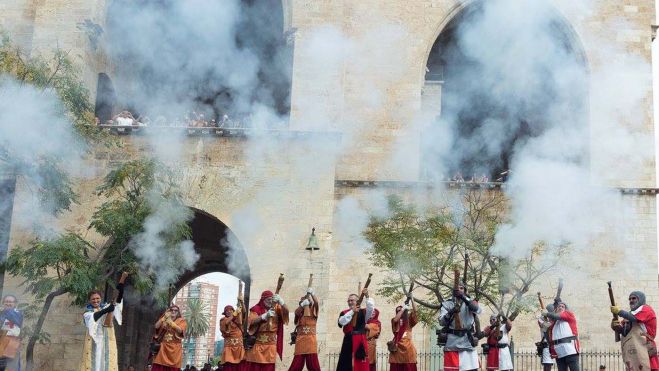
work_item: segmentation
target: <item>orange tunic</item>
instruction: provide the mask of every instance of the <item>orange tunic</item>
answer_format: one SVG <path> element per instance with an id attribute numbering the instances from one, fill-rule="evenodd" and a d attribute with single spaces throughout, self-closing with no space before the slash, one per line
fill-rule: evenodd
<path id="1" fill-rule="evenodd" d="M 375 322 L 366 324 L 368 347 L 368 354 L 369 364 L 373 364 L 376 363 L 377 355 L 377 340 L 379 337 L 381 329 Z"/>
<path id="2" fill-rule="evenodd" d="M 306 307 L 297 309 L 302 312 L 302 316 L 296 324 L 297 326 L 297 335 L 294 354 L 296 355 L 311 354 L 316 354 L 318 351 L 316 333 L 316 328 L 318 313 L 318 304 L 314 303 L 313 308 Z"/>
<path id="3" fill-rule="evenodd" d="M 245 351 L 243 345 L 243 333 L 239 323 L 240 323 L 239 319 L 234 319 L 234 317 L 226 317 L 220 320 L 220 328 L 224 341 L 224 348 L 222 356 L 222 363 L 232 363 L 236 364 L 241 362 L 245 357 Z"/>
<path id="4" fill-rule="evenodd" d="M 398 364 L 405 363 L 417 363 L 417 355 L 415 347 L 412 341 L 412 330 L 418 321 L 416 316 L 413 312 L 409 317 L 409 325 L 397 345 L 398 350 L 396 352 L 390 353 L 389 359 L 389 363 L 394 363 Z M 399 328 L 399 323 L 395 323 L 392 318 L 392 330 L 395 335 Z"/>
<path id="5" fill-rule="evenodd" d="M 273 364 L 276 362 L 277 352 L 276 347 L 278 326 L 282 326 L 288 323 L 288 311 L 276 303 L 275 308 L 276 315 L 268 320 L 259 323 L 256 335 L 256 342 L 253 348 L 246 351 L 246 355 L 245 359 L 250 362 L 266 364 Z M 250 310 L 248 318 L 249 323 L 261 316 Z M 252 330 L 250 333 L 254 333 Z"/>
<path id="6" fill-rule="evenodd" d="M 153 363 L 165 366 L 182 368 L 183 352 L 182 345 L 183 335 L 179 335 L 174 329 L 168 328 L 162 340 L 159 352 L 154 358 Z M 184 335 L 187 327 L 187 324 L 184 318 L 180 317 L 173 321 L 182 331 Z M 166 327 L 166 324 L 162 325 Z"/>

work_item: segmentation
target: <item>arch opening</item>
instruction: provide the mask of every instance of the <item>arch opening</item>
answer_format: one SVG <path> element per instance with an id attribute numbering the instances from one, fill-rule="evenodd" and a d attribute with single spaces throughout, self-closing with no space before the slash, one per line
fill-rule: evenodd
<path id="1" fill-rule="evenodd" d="M 209 361 L 221 356 L 224 342 L 219 326 L 219 322 L 222 317 L 225 306 L 230 305 L 235 309 L 239 288 L 239 278 L 229 274 L 218 272 L 213 272 L 198 276 L 179 289 L 173 299 L 174 304 L 178 305 L 184 317 L 195 316 L 199 313 L 208 320 L 208 330 L 202 334 L 184 339 L 183 350 L 183 365 L 193 365 L 200 369 Z M 195 310 L 190 310 L 190 306 L 196 306 Z"/>
<path id="2" fill-rule="evenodd" d="M 447 24 L 434 42 L 427 61 L 423 96 L 425 109 L 436 117 L 434 122 L 422 145 L 424 174 L 428 179 L 467 181 L 505 181 L 516 154 L 540 137 L 561 127 L 570 126 L 579 130 L 583 136 L 580 140 L 587 140 L 588 98 L 588 69 L 585 54 L 572 28 L 554 8 L 544 1 L 522 3 L 508 0 L 479 1 L 465 5 Z M 570 161 L 585 161 L 587 154 L 583 152 L 569 153 Z"/>
<path id="3" fill-rule="evenodd" d="M 135 117 L 142 116 L 153 124 L 157 121 L 171 124 L 196 119 L 218 123 L 227 115 L 233 121 L 246 123 L 256 110 L 260 109 L 287 121 L 289 111 L 292 70 L 292 46 L 287 43 L 284 27 L 284 8 L 281 0 L 238 0 L 218 2 L 188 2 L 153 0 L 113 0 L 108 7 L 107 20 L 107 52 L 113 68 L 112 75 L 118 99 L 114 114 L 129 108 Z"/>
<path id="4" fill-rule="evenodd" d="M 251 275 L 247 257 L 235 236 L 225 224 L 213 216 L 201 210 L 192 208 L 194 215 L 190 223 L 192 239 L 199 258 L 194 268 L 183 273 L 175 283 L 170 286 L 170 298 L 175 301 L 175 295 L 192 283 L 199 282 L 198 278 L 208 274 L 217 274 L 221 272 L 237 281 L 239 279 L 244 282 L 244 301 L 249 304 L 249 297 L 251 281 Z M 148 345 L 153 335 L 153 326 L 162 312 L 150 297 L 142 297 L 127 286 L 126 293 L 127 302 L 124 307 L 123 325 L 116 328 L 117 336 L 117 344 L 120 367 L 132 365 L 139 369 L 144 368 L 148 354 Z M 238 290 L 232 290 L 232 280 L 225 280 L 226 287 L 222 286 L 218 289 L 233 291 L 230 295 L 235 299 Z"/>

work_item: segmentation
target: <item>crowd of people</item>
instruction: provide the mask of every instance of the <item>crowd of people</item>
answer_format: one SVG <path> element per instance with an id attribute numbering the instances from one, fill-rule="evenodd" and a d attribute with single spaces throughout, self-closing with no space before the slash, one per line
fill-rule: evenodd
<path id="1" fill-rule="evenodd" d="M 158 116 L 152 120 L 149 116 L 143 115 L 139 115 L 136 119 L 133 114 L 127 110 L 123 110 L 108 120 L 102 123 L 97 116 L 95 124 L 100 125 L 124 127 L 142 127 L 146 126 L 165 127 L 213 128 L 244 128 L 249 127 L 245 124 L 249 121 L 249 117 L 232 118 L 227 113 L 217 120 L 204 114 L 193 111 L 181 117 L 172 120 L 162 116 Z"/>
<path id="2" fill-rule="evenodd" d="M 220 364 L 214 371 L 274 371 L 277 358 L 283 359 L 284 328 L 289 322 L 289 308 L 280 294 L 267 290 L 261 293 L 258 303 L 246 310 L 240 295 L 237 307 L 229 305 L 224 308 L 219 327 L 225 342 Z M 492 315 L 486 328 L 480 332 L 475 325 L 477 316 L 483 312 L 479 303 L 468 295 L 466 284 L 458 284 L 453 296 L 442 303 L 439 318 L 439 337 L 444 353 L 443 369 L 447 371 L 476 371 L 482 367 L 477 349 L 481 340 L 487 370 L 513 370 L 509 333 L 514 326 L 511 319 L 499 314 Z M 365 287 L 359 294 L 348 294 L 347 308 L 339 313 L 337 324 L 344 334 L 336 371 L 376 371 L 377 339 L 384 333 L 379 312 Z M 657 324 L 655 311 L 647 304 L 644 292 L 634 291 L 629 294 L 629 310 L 612 305 L 610 311 L 614 317 L 610 327 L 621 345 L 623 362 L 627 370 L 659 370 L 659 361 L 655 340 Z M 113 323 L 121 326 L 124 284 L 119 282 L 113 302 L 103 304 L 100 291 L 90 291 L 83 321 L 86 330 L 81 371 L 96 371 L 117 370 L 117 350 Z M 556 364 L 558 371 L 579 371 L 580 343 L 576 316 L 558 295 L 552 304 L 546 306 L 538 318 L 540 341 L 536 343 L 539 359 L 544 371 L 550 371 Z M 320 309 L 320 300 L 311 286 L 295 303 L 291 342 L 294 346 L 294 355 L 288 371 L 320 371 L 316 330 Z M 150 348 L 149 363 L 145 370 L 158 371 L 180 371 L 183 366 L 183 341 L 187 325 L 178 305 L 171 305 L 154 324 L 154 336 Z M 418 322 L 416 303 L 410 292 L 405 301 L 396 307 L 391 319 L 391 339 L 388 344 L 390 371 L 417 371 L 417 353 L 413 340 L 413 331 Z M 0 314 L 0 371 L 20 369 L 19 347 L 23 315 L 17 309 L 17 298 L 6 294 Z M 200 370 L 213 371 L 208 362 Z M 198 370 L 193 366 L 187 365 L 183 371 Z M 134 367 L 128 365 L 127 371 L 135 371 Z M 365 306 L 360 305 L 365 298 Z"/>

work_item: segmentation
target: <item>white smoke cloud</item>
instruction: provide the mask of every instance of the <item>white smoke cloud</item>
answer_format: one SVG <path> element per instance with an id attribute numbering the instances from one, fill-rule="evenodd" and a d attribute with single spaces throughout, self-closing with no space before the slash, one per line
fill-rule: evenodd
<path id="1" fill-rule="evenodd" d="M 145 220 L 142 233 L 135 235 L 129 243 L 140 263 L 148 272 L 155 273 L 157 287 L 161 289 L 167 288 L 169 284 L 175 281 L 181 273 L 194 267 L 199 257 L 195 251 L 193 242 L 189 240 L 183 240 L 174 247 L 168 247 L 168 234 L 173 226 L 188 222 L 192 219 L 193 213 L 189 208 L 172 200 L 164 199 L 159 195 L 151 194 L 148 199 L 153 211 Z"/>
<path id="2" fill-rule="evenodd" d="M 442 116 L 439 123 L 427 126 L 432 147 L 425 165 L 431 175 L 447 178 L 447 169 L 458 169 L 465 158 L 473 160 L 474 173 L 487 172 L 503 151 L 509 148 L 511 176 L 504 190 L 511 203 L 510 221 L 498 232 L 495 250 L 503 256 L 523 257 L 538 239 L 553 243 L 572 242 L 579 253 L 605 232 L 604 226 L 615 226 L 624 210 L 619 191 L 604 187 L 623 183 L 634 187 L 646 184 L 642 171 L 652 158 L 652 143 L 645 130 L 647 101 L 650 91 L 649 64 L 645 56 L 629 53 L 620 42 L 612 42 L 608 35 L 589 35 L 582 43 L 587 46 L 588 60 L 582 60 L 581 45 L 558 10 L 548 1 L 523 2 L 511 0 L 481 2 L 482 8 L 462 19 L 455 31 L 455 45 L 474 68 L 460 66 L 445 70 L 446 77 L 460 85 L 444 85 Z M 569 6 L 558 4 L 561 10 L 569 9 L 571 19 L 583 19 L 599 11 L 592 1 L 570 1 Z M 466 139 L 461 128 L 464 123 L 464 106 L 474 112 L 483 111 L 482 122 Z M 457 86 L 467 94 L 479 94 L 487 99 L 469 102 L 470 96 L 452 96 L 449 91 Z M 529 136 L 511 145 L 523 122 L 527 123 Z M 629 25 L 617 19 L 603 28 L 622 29 Z M 621 238 L 621 234 L 613 233 L 614 238 Z"/>
<path id="3" fill-rule="evenodd" d="M 51 212 L 52 206 L 49 202 L 44 203 L 41 199 L 41 190 L 48 187 L 47 179 L 35 169 L 44 158 L 57 159 L 58 165 L 66 172 L 75 176 L 87 176 L 91 172 L 82 160 L 84 146 L 79 136 L 74 132 L 66 114 L 65 108 L 53 89 L 42 90 L 28 84 L 18 82 L 8 76 L 0 76 L 0 175 L 12 178 L 14 174 L 29 175 L 29 182 L 24 178 L 18 178 L 18 187 L 26 191 L 15 197 L 6 197 L 0 200 L 0 209 L 8 211 L 13 203 L 15 209 L 30 211 L 27 213 L 17 213 L 11 222 L 23 228 L 40 227 L 33 230 L 42 238 L 52 237 L 61 230 Z M 7 239 L 7 236 L 0 236 L 0 240 Z"/>

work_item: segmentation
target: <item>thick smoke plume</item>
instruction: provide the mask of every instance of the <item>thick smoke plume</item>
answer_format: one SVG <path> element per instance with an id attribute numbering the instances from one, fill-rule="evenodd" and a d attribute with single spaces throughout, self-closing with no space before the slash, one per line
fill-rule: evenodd
<path id="1" fill-rule="evenodd" d="M 6 197 L 0 200 L 0 210 L 10 210 L 12 201 L 15 209 L 30 210 L 26 213 L 17 213 L 12 222 L 23 228 L 38 226 L 35 230 L 42 237 L 52 237 L 59 229 L 52 211 L 54 206 L 40 198 L 41 190 L 48 187 L 48 179 L 39 170 L 39 164 L 46 159 L 54 159 L 63 170 L 76 176 L 88 175 L 89 169 L 82 164 L 81 156 L 84 146 L 82 141 L 73 130 L 62 103 L 54 90 L 40 90 L 28 84 L 22 84 L 7 76 L 0 76 L 0 177 L 13 178 L 16 174 L 29 175 L 30 182 L 24 182 L 25 178 L 20 178 L 19 183 L 28 191 L 20 193 L 19 197 Z M 0 236 L 0 241 L 7 240 L 8 236 Z M 4 232 L 0 228 L 0 233 L 8 233 L 8 229 Z"/>
<path id="2" fill-rule="evenodd" d="M 509 0 L 485 1 L 465 13 L 458 23 L 450 27 L 451 37 L 443 40 L 440 48 L 441 58 L 429 61 L 429 68 L 443 67 L 444 79 L 441 116 L 438 122 L 430 126 L 430 145 L 445 144 L 447 133 L 452 139 L 452 150 L 432 148 L 436 161 L 425 164 L 442 172 L 437 175 L 446 179 L 461 170 L 466 180 L 487 173 L 492 180 L 506 170 L 510 171 L 505 190 L 510 200 L 510 222 L 498 233 L 495 251 L 503 256 L 524 257 L 538 239 L 557 244 L 567 242 L 582 250 L 601 235 L 605 228 L 619 222 L 621 207 L 619 192 L 605 187 L 623 182 L 633 185 L 642 184 L 642 167 L 649 159 L 647 150 L 652 144 L 642 131 L 645 102 L 650 90 L 647 79 L 649 64 L 643 56 L 626 53 L 608 38 L 591 37 L 582 41 L 553 5 L 547 1 L 524 2 Z M 566 8 L 576 20 L 598 12 L 592 2 L 579 2 Z M 619 61 L 607 60 L 610 55 L 621 56 Z"/>
<path id="3" fill-rule="evenodd" d="M 146 219 L 143 226 L 145 231 L 133 237 L 130 244 L 141 265 L 156 277 L 156 286 L 160 289 L 167 289 L 168 285 L 175 281 L 181 273 L 194 267 L 199 257 L 195 251 L 193 242 L 189 240 L 182 241 L 173 247 L 168 246 L 172 243 L 167 240 L 172 227 L 189 222 L 193 215 L 190 209 L 173 200 L 163 199 L 159 194 L 151 194 L 148 199 L 153 211 Z"/>

